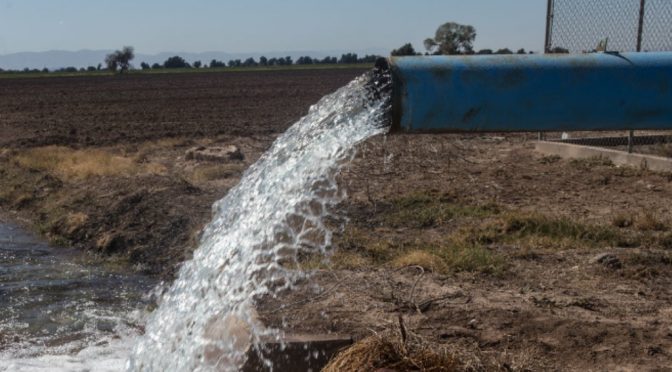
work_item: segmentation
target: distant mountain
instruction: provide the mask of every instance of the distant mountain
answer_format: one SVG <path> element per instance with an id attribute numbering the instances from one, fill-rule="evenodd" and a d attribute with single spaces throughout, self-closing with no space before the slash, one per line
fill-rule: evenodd
<path id="1" fill-rule="evenodd" d="M 4 69 L 19 70 L 26 68 L 37 69 L 47 68 L 51 70 L 71 66 L 79 68 L 104 64 L 105 57 L 112 50 L 90 50 L 68 51 L 54 50 L 41 52 L 24 52 L 0 55 L 0 68 Z M 226 62 L 232 59 L 245 59 L 251 57 L 258 59 L 261 55 L 269 58 L 291 56 L 294 60 L 302 56 L 309 56 L 315 58 L 323 58 L 327 56 L 334 56 L 339 57 L 345 53 L 356 53 L 361 56 L 368 54 L 387 55 L 389 51 L 377 48 L 365 50 L 338 50 L 316 51 L 290 51 L 268 52 L 234 53 L 211 51 L 198 53 L 178 52 L 164 52 L 156 54 L 148 54 L 136 53 L 135 59 L 131 62 L 138 68 L 141 62 L 154 63 L 163 63 L 167 58 L 177 55 L 182 57 L 189 62 L 200 60 L 205 64 L 214 59 Z"/>

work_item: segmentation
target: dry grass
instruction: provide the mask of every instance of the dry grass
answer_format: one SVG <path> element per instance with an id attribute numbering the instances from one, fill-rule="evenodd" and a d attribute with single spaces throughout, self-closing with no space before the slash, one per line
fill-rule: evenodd
<path id="1" fill-rule="evenodd" d="M 613 167 L 614 163 L 609 159 L 605 157 L 599 156 L 595 156 L 593 157 L 583 158 L 579 158 L 570 160 L 570 164 L 578 168 L 588 170 L 597 167 Z"/>
<path id="2" fill-rule="evenodd" d="M 163 138 L 153 141 L 147 141 L 137 146 L 133 145 L 125 153 L 132 157 L 135 162 L 140 163 L 147 163 L 152 155 L 165 150 L 171 150 L 190 145 L 193 141 L 183 138 Z"/>
<path id="3" fill-rule="evenodd" d="M 651 213 L 645 213 L 637 217 L 635 224 L 636 228 L 641 231 L 666 231 L 669 229 L 668 222 L 658 217 Z"/>
<path id="4" fill-rule="evenodd" d="M 394 371 L 455 371 L 462 370 L 462 365 L 451 353 L 440 347 L 432 348 L 420 339 L 412 336 L 403 341 L 397 332 L 387 332 L 383 334 L 375 335 L 363 339 L 336 355 L 321 371 L 326 372 L 359 371 L 389 370 Z"/>
<path id="5" fill-rule="evenodd" d="M 634 223 L 634 219 L 630 215 L 622 214 L 618 214 L 612 218 L 612 225 L 619 228 L 627 228 L 633 226 Z"/>
<path id="6" fill-rule="evenodd" d="M 74 233 L 84 225 L 88 221 L 89 217 L 87 214 L 80 212 L 75 212 L 73 213 L 68 213 L 64 221 L 65 233 L 69 235 Z"/>
<path id="7" fill-rule="evenodd" d="M 166 168 L 158 164 L 152 164 L 140 165 L 131 158 L 122 156 L 100 149 L 82 149 L 78 150 L 62 146 L 45 146 L 47 147 L 32 148 L 17 154 L 14 158 L 19 165 L 25 168 L 34 169 L 47 172 L 64 180 L 80 180 L 95 176 L 128 176 L 143 173 L 163 174 Z"/>
<path id="8" fill-rule="evenodd" d="M 237 176 L 239 176 L 245 168 L 245 163 L 234 162 L 236 163 L 213 164 L 200 165 L 194 168 L 189 176 L 189 180 L 195 183 L 200 183 L 222 179 Z"/>
<path id="9" fill-rule="evenodd" d="M 563 158 L 558 155 L 544 155 L 546 156 L 542 156 L 539 160 L 540 163 L 545 164 L 553 164 L 558 162 Z"/>
<path id="10" fill-rule="evenodd" d="M 672 143 L 668 142 L 667 143 L 663 143 L 656 146 L 654 153 L 659 156 L 666 157 L 672 157 Z"/>
<path id="11" fill-rule="evenodd" d="M 672 250 L 672 233 L 668 233 L 668 234 L 661 237 L 660 236 L 659 242 L 660 246 L 664 249 L 668 250 Z"/>
<path id="12" fill-rule="evenodd" d="M 442 258 L 432 253 L 421 250 L 413 250 L 398 257 L 391 262 L 391 265 L 396 268 L 411 266 L 419 266 L 428 271 L 435 272 L 444 273 L 448 271 L 448 266 Z"/>

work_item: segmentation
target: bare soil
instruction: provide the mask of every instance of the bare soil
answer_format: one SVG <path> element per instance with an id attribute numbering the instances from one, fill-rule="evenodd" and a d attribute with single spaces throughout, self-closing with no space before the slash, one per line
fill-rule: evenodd
<path id="1" fill-rule="evenodd" d="M 324 263 L 309 257 L 302 263 L 314 270 L 313 281 L 278 299 L 263 299 L 259 305 L 260 317 L 271 325 L 285 325 L 290 332 L 334 332 L 354 335 L 358 339 L 385 331 L 399 334 L 399 316 L 406 330 L 436 348 L 447 348 L 472 370 L 592 370 L 597 371 L 672 370 L 672 175 L 631 168 L 619 168 L 598 159 L 575 161 L 540 156 L 533 151 L 532 134 L 432 135 L 375 137 L 360 147 L 357 157 L 340 178 L 350 197 L 337 209 L 351 221 L 336 236 L 331 261 Z M 57 243 L 77 246 L 142 271 L 170 278 L 176 265 L 190 255 L 201 227 L 209 220 L 210 205 L 237 182 L 245 168 L 259 157 L 273 139 L 325 94 L 346 83 L 362 71 L 308 71 L 71 78 L 15 79 L 0 85 L 0 209 L 12 218 L 26 221 Z M 67 177 L 44 166 L 27 167 L 19 158 L 47 145 L 61 145 L 83 151 L 100 150 L 134 162 L 139 170 L 116 176 Z M 237 144 L 246 158 L 225 164 L 184 159 L 188 148 L 212 145 Z"/>

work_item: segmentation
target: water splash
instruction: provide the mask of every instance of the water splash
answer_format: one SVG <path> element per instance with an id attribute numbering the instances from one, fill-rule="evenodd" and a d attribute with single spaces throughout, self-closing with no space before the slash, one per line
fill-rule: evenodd
<path id="1" fill-rule="evenodd" d="M 385 91 L 379 89 L 384 81 L 371 84 L 371 76 L 367 74 L 358 78 L 334 93 L 323 98 L 301 119 L 276 140 L 270 149 L 246 172 L 238 185 L 213 206 L 213 220 L 206 228 L 193 258 L 181 267 L 176 281 L 164 295 L 158 308 L 148 321 L 145 334 L 136 344 L 126 366 L 128 370 L 181 371 L 237 370 L 245 360 L 248 345 L 257 345 L 262 337 L 277 336 L 279 331 L 265 328 L 255 318 L 254 301 L 263 295 L 277 295 L 305 275 L 292 264 L 300 251 L 323 252 L 331 245 L 331 232 L 323 223 L 330 214 L 329 207 L 342 200 L 343 196 L 337 186 L 336 177 L 341 166 L 353 157 L 355 144 L 384 131 L 385 113 L 389 100 Z"/>

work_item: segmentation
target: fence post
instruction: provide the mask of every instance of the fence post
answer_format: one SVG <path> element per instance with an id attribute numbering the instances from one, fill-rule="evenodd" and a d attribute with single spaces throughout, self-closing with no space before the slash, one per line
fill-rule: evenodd
<path id="1" fill-rule="evenodd" d="M 546 28 L 545 33 L 544 52 L 549 53 L 551 48 L 552 40 L 552 33 L 554 4 L 554 0 L 547 0 L 547 5 Z"/>
<path id="2" fill-rule="evenodd" d="M 554 6 L 554 0 L 547 0 L 547 6 L 546 25 L 544 47 L 544 53 L 548 53 L 551 51 L 552 37 L 553 16 Z M 545 136 L 543 132 L 539 131 L 538 134 L 538 140 L 541 141 L 545 140 Z"/>
<path id="3" fill-rule="evenodd" d="M 643 33 L 644 21 L 645 10 L 646 0 L 640 0 L 639 21 L 638 20 L 637 42 L 636 51 L 641 53 L 642 37 Z"/>

